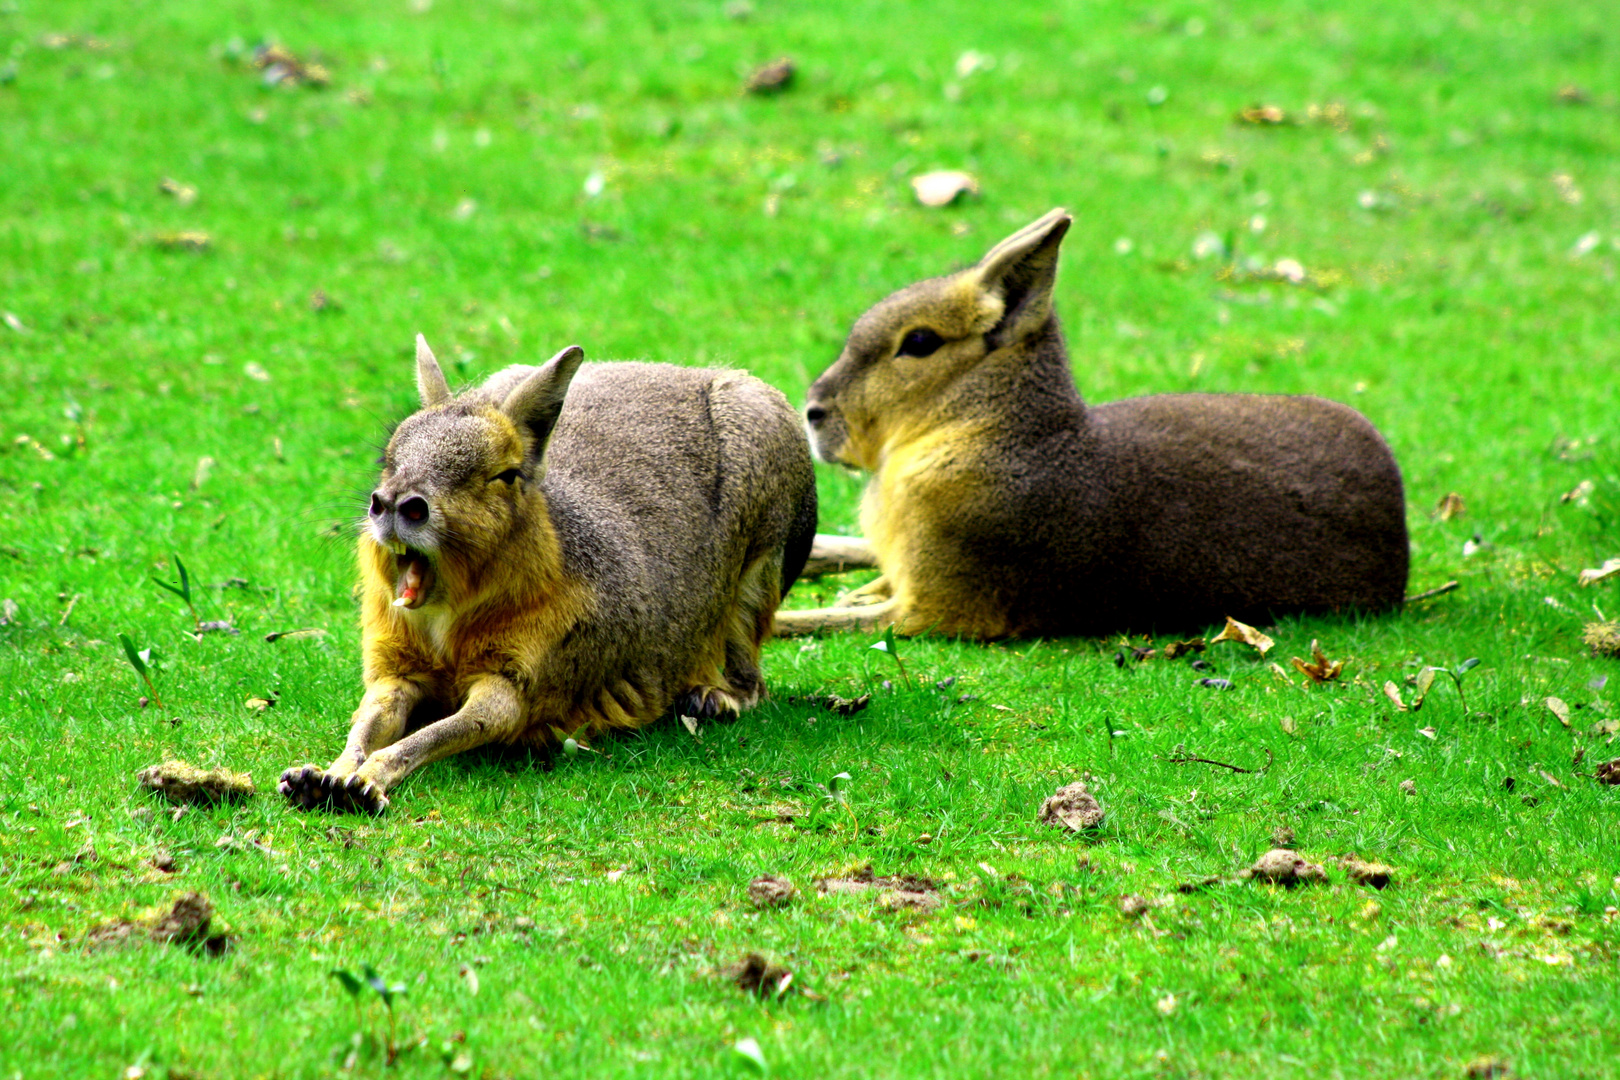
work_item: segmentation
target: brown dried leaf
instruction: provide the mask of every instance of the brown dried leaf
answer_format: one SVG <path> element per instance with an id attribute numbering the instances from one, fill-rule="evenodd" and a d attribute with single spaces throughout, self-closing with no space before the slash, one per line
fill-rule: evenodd
<path id="1" fill-rule="evenodd" d="M 1254 628 L 1227 616 L 1226 625 L 1220 634 L 1210 640 L 1210 644 L 1228 641 L 1235 641 L 1252 646 L 1263 656 L 1275 645 L 1273 639 Z"/>
<path id="2" fill-rule="evenodd" d="M 1442 521 L 1447 521 L 1464 516 L 1466 512 L 1466 508 L 1463 498 L 1457 492 L 1448 492 L 1438 503 L 1432 516 Z"/>
<path id="3" fill-rule="evenodd" d="M 911 183 L 917 200 L 924 206 L 941 207 L 948 205 L 964 194 L 975 196 L 980 192 L 977 179 L 970 174 L 959 170 L 942 170 L 923 174 L 912 178 Z"/>
<path id="4" fill-rule="evenodd" d="M 1163 646 L 1162 655 L 1167 660 L 1173 660 L 1184 655 L 1204 652 L 1207 647 L 1207 642 L 1202 638 L 1170 642 Z"/>
<path id="5" fill-rule="evenodd" d="M 1336 680 L 1344 670 L 1345 660 L 1328 661 L 1320 647 L 1318 641 L 1313 639 L 1311 646 L 1314 662 L 1308 663 L 1297 657 L 1292 659 L 1293 666 L 1311 679 L 1313 683 L 1324 683 Z"/>
<path id="6" fill-rule="evenodd" d="M 1398 712 L 1402 712 L 1407 711 L 1407 707 L 1401 697 L 1399 689 L 1393 681 L 1386 680 L 1383 689 L 1384 694 L 1394 705 Z"/>

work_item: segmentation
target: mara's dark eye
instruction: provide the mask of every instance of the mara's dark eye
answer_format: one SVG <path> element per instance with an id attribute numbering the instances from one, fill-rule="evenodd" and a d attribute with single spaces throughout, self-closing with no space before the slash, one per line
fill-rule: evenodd
<path id="1" fill-rule="evenodd" d="M 939 349 L 944 343 L 944 339 L 934 331 L 923 327 L 909 331 L 903 338 L 897 355 L 921 357 L 927 357 Z"/>
<path id="2" fill-rule="evenodd" d="M 514 483 L 521 477 L 521 469 L 513 468 L 504 471 L 496 475 L 492 481 L 501 481 L 509 484 Z"/>

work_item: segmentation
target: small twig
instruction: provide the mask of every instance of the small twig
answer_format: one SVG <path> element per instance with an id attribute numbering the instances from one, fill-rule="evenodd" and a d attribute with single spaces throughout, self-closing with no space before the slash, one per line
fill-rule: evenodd
<path id="1" fill-rule="evenodd" d="M 1275 760 L 1268 747 L 1261 747 L 1267 756 L 1268 760 L 1265 766 L 1255 769 L 1244 768 L 1217 760 L 1189 755 L 1179 755 L 1163 758 L 1172 763 L 1184 764 L 1191 763 L 1203 763 L 1228 769 L 1236 773 L 1251 774 L 1263 773 L 1269 769 Z"/>
<path id="2" fill-rule="evenodd" d="M 1410 604 L 1431 599 L 1456 590 L 1460 588 L 1460 581 L 1452 580 L 1442 585 L 1424 592 L 1407 597 L 1405 603 Z"/>
<path id="3" fill-rule="evenodd" d="M 72 613 L 77 603 L 80 598 L 80 594 L 74 594 L 68 603 L 66 608 L 59 619 L 59 626 L 65 625 Z"/>

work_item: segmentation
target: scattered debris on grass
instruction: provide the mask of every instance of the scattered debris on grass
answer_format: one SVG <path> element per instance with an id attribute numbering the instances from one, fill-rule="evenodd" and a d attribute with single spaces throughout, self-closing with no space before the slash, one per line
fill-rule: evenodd
<path id="1" fill-rule="evenodd" d="M 166 176 L 159 184 L 159 191 L 173 198 L 182 206 L 188 206 L 197 199 L 198 191 L 194 185 L 186 184 Z"/>
<path id="2" fill-rule="evenodd" d="M 1466 507 L 1464 501 L 1460 494 L 1456 492 L 1448 492 L 1438 503 L 1431 516 L 1441 521 L 1449 521 L 1466 515 Z"/>
<path id="3" fill-rule="evenodd" d="M 1137 919 L 1161 904 L 1136 894 L 1127 894 L 1119 897 L 1119 908 L 1122 915 L 1127 919 Z"/>
<path id="4" fill-rule="evenodd" d="M 202 636 L 211 633 L 223 633 L 231 635 L 237 635 L 241 632 L 228 620 L 210 620 L 197 622 L 194 636 L 200 640 Z"/>
<path id="5" fill-rule="evenodd" d="M 1039 816 L 1040 822 L 1052 826 L 1066 828 L 1074 832 L 1082 832 L 1100 825 L 1106 814 L 1095 797 L 1089 791 L 1084 781 L 1076 781 L 1061 788 L 1043 801 Z"/>
<path id="6" fill-rule="evenodd" d="M 1181 883 L 1176 886 L 1177 893 L 1189 894 L 1202 891 L 1223 884 L 1224 880 L 1220 875 L 1209 875 L 1198 879 Z"/>
<path id="7" fill-rule="evenodd" d="M 724 970 L 725 977 L 747 993 L 763 998 L 768 997 L 780 1000 L 793 986 L 794 974 L 788 969 L 779 965 L 771 964 L 762 954 L 750 952 L 737 963 Z"/>
<path id="8" fill-rule="evenodd" d="M 940 170 L 919 175 L 912 178 L 911 185 L 918 202 L 927 207 L 942 207 L 950 204 L 963 195 L 974 196 L 979 194 L 979 184 L 976 178 L 969 173 L 957 170 Z"/>
<path id="9" fill-rule="evenodd" d="M 1179 745 L 1171 756 L 1162 759 L 1171 763 L 1180 764 L 1201 763 L 1228 769 L 1236 773 L 1248 774 L 1253 773 L 1257 774 L 1266 772 L 1274 762 L 1274 756 L 1268 747 L 1262 747 L 1263 752 L 1267 755 L 1266 765 L 1255 768 L 1245 768 L 1213 759 L 1187 754 L 1183 746 Z"/>
<path id="10" fill-rule="evenodd" d="M 1620 621 L 1604 621 L 1586 624 L 1583 630 L 1583 640 L 1595 657 L 1620 658 Z"/>
<path id="11" fill-rule="evenodd" d="M 1235 684 L 1230 680 L 1224 678 L 1210 677 L 1205 677 L 1194 680 L 1196 685 L 1209 689 L 1221 691 L 1231 691 L 1235 689 Z"/>
<path id="12" fill-rule="evenodd" d="M 1403 779 L 1399 785 L 1399 790 L 1410 796 L 1417 796 L 1417 788 L 1415 782 L 1411 779 Z"/>
<path id="13" fill-rule="evenodd" d="M 188 892 L 179 896 L 168 911 L 153 918 L 137 920 L 116 920 L 96 926 L 86 936 L 86 943 L 93 947 L 118 945 L 130 941 L 148 940 L 157 944 L 173 944 L 218 957 L 231 947 L 229 934 L 210 934 L 213 905 L 203 893 Z"/>
<path id="14" fill-rule="evenodd" d="M 938 894 L 938 886 L 932 880 L 911 875 L 884 877 L 876 876 L 869 864 L 849 877 L 821 879 L 817 881 L 817 889 L 824 895 L 876 892 L 878 903 L 887 908 L 933 911 L 944 903 Z"/>
<path id="15" fill-rule="evenodd" d="M 1254 126 L 1278 126 L 1290 122 L 1286 113 L 1280 106 L 1257 104 L 1240 110 L 1235 117 L 1235 121 L 1242 124 Z"/>
<path id="16" fill-rule="evenodd" d="M 1507 1059 L 1496 1056 L 1481 1056 L 1470 1061 L 1465 1067 L 1464 1076 L 1469 1080 L 1507 1080 L 1512 1075 L 1510 1063 Z"/>
<path id="17" fill-rule="evenodd" d="M 272 86 L 293 86 L 306 85 L 316 89 L 327 86 L 331 80 L 329 71 L 321 64 L 305 62 L 281 44 L 260 44 L 254 51 L 253 62 L 255 67 L 262 72 L 264 84 Z"/>
<path id="18" fill-rule="evenodd" d="M 1602 783 L 1609 785 L 1620 786 L 1620 757 L 1615 759 L 1599 764 L 1594 775 Z"/>
<path id="19" fill-rule="evenodd" d="M 1253 627 L 1227 616 L 1226 624 L 1221 633 L 1208 642 L 1214 644 L 1229 641 L 1235 641 L 1249 645 L 1257 650 L 1262 657 L 1275 645 L 1273 639 Z"/>
<path id="20" fill-rule="evenodd" d="M 1339 861 L 1339 866 L 1344 869 L 1352 882 L 1358 885 L 1366 885 L 1381 890 L 1391 883 L 1393 876 L 1393 869 L 1386 864 L 1364 861 L 1352 856 L 1344 856 Z"/>
<path id="21" fill-rule="evenodd" d="M 796 894 L 796 889 L 788 879 L 769 875 L 763 875 L 750 881 L 747 891 L 750 900 L 756 907 L 765 908 L 785 906 Z"/>
<path id="22" fill-rule="evenodd" d="M 256 793 L 250 775 L 223 768 L 204 770 L 180 760 L 169 760 L 139 771 L 136 776 L 143 787 L 163 795 L 172 803 L 208 805 L 245 799 Z"/>
<path id="23" fill-rule="evenodd" d="M 770 95 L 780 93 L 791 87 L 797 71 L 795 63 L 791 58 L 781 57 L 758 68 L 750 74 L 745 84 L 745 91 L 750 94 L 759 95 Z"/>
<path id="24" fill-rule="evenodd" d="M 1314 683 L 1324 683 L 1337 680 L 1345 667 L 1345 660 L 1329 661 L 1321 649 L 1318 641 L 1313 639 L 1311 643 L 1313 662 L 1307 662 L 1297 657 L 1292 658 L 1293 667 L 1304 674 Z"/>
<path id="25" fill-rule="evenodd" d="M 329 632 L 319 628 L 302 628 L 293 630 L 267 633 L 263 639 L 268 643 L 273 643 L 279 640 L 296 640 L 313 637 L 327 637 Z"/>
<path id="26" fill-rule="evenodd" d="M 1601 582 L 1620 573 L 1620 556 L 1606 560 L 1600 567 L 1580 570 L 1578 581 L 1579 586 L 1586 587 Z"/>
<path id="27" fill-rule="evenodd" d="M 1263 854 L 1253 866 L 1241 872 L 1239 876 L 1243 879 L 1263 881 L 1288 887 L 1304 884 L 1327 882 L 1327 875 L 1322 866 L 1308 862 L 1296 852 L 1288 849 L 1277 848 Z"/>
<path id="28" fill-rule="evenodd" d="M 198 230 L 183 230 L 156 233 L 151 238 L 151 242 L 160 249 L 176 251 L 181 250 L 200 252 L 207 250 L 212 244 L 212 237 L 206 232 Z"/>
<path id="29" fill-rule="evenodd" d="M 1163 646 L 1162 653 L 1165 659 L 1174 660 L 1184 655 L 1201 653 L 1205 651 L 1208 643 L 1201 638 L 1169 642 Z"/>
<path id="30" fill-rule="evenodd" d="M 1429 600 L 1456 590 L 1460 587 L 1460 580 L 1451 580 L 1437 587 L 1406 597 L 1404 603 L 1409 604 Z"/>
<path id="31" fill-rule="evenodd" d="M 1275 827 L 1270 838 L 1274 849 L 1293 849 L 1296 845 L 1296 836 L 1294 828 L 1284 825 Z"/>
<path id="32" fill-rule="evenodd" d="M 866 709 L 870 703 L 871 694 L 863 694 L 851 700 L 834 694 L 826 694 L 804 699 L 807 704 L 824 708 L 837 715 L 844 717 L 850 717 Z"/>

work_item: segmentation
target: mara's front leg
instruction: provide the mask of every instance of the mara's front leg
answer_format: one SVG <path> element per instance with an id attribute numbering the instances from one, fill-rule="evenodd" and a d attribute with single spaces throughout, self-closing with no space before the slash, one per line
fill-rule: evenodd
<path id="1" fill-rule="evenodd" d="M 379 813 L 389 805 L 386 793 L 417 768 L 430 762 L 480 746 L 513 740 L 524 730 L 527 712 L 516 687 L 500 675 L 485 675 L 472 684 L 463 707 L 453 715 L 429 725 L 396 742 L 372 752 L 352 775 L 329 782 L 329 799 L 334 807 Z"/>
<path id="2" fill-rule="evenodd" d="M 426 694 L 420 683 L 398 676 L 380 678 L 370 685 L 353 715 L 345 749 L 326 770 L 312 764 L 289 768 L 281 776 L 277 789 L 295 806 L 306 809 L 330 802 L 333 789 L 354 774 L 373 752 L 398 740 L 405 729 L 410 713 Z"/>

